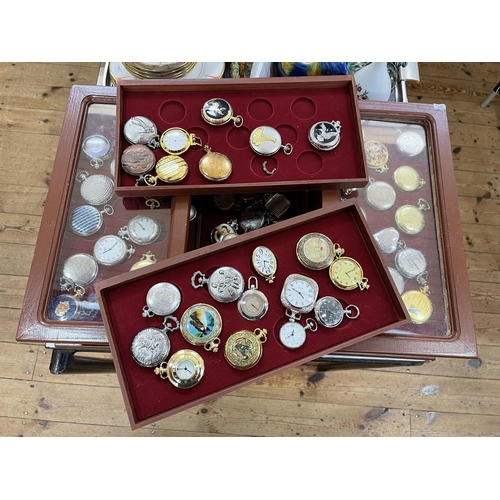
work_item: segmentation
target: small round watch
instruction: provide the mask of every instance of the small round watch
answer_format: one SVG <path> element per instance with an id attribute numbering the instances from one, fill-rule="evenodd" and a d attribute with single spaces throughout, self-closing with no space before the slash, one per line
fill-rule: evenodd
<path id="1" fill-rule="evenodd" d="M 318 326 L 315 320 L 308 318 L 304 327 L 299 323 L 295 321 L 296 317 L 295 317 L 290 317 L 289 321 L 282 325 L 279 331 L 279 338 L 281 343 L 286 347 L 292 349 L 296 349 L 302 346 L 306 340 L 306 330 L 317 331 Z"/>
<path id="2" fill-rule="evenodd" d="M 386 211 L 393 207 L 396 200 L 396 193 L 393 187 L 389 183 L 382 181 L 375 181 L 371 178 L 365 191 L 367 203 L 373 208 L 380 211 Z"/>
<path id="3" fill-rule="evenodd" d="M 194 289 L 199 288 L 206 284 L 208 291 L 212 297 L 219 302 L 226 303 L 232 302 L 238 300 L 241 296 L 244 290 L 244 280 L 242 274 L 234 268 L 227 266 L 222 266 L 215 270 L 207 280 L 203 272 L 197 271 L 191 276 L 191 284 Z"/>
<path id="4" fill-rule="evenodd" d="M 294 273 L 287 276 L 283 285 L 280 298 L 283 305 L 288 309 L 295 313 L 306 313 L 311 311 L 314 307 L 319 291 L 319 287 L 315 280 L 304 275 Z"/>
<path id="5" fill-rule="evenodd" d="M 145 215 L 137 215 L 130 220 L 127 224 L 118 231 L 118 235 L 125 240 L 129 240 L 138 245 L 147 245 L 152 243 L 158 239 L 161 233 L 161 226 L 158 220 L 152 217 Z"/>
<path id="6" fill-rule="evenodd" d="M 408 234 L 412 235 L 419 234 L 425 227 L 425 221 L 424 212 L 430 210 L 431 206 L 424 198 L 419 198 L 417 206 L 407 204 L 398 208 L 395 213 L 395 221 L 399 229 Z"/>
<path id="7" fill-rule="evenodd" d="M 331 151 L 339 145 L 341 137 L 340 131 L 341 127 L 340 121 L 334 121 L 330 122 L 326 121 L 321 121 L 314 124 L 310 129 L 308 135 L 308 139 L 312 146 L 321 151 Z"/>
<path id="8" fill-rule="evenodd" d="M 339 300 L 331 296 L 326 296 L 319 299 L 316 303 L 314 310 L 317 321 L 323 326 L 327 328 L 335 328 L 341 323 L 344 317 L 351 319 L 355 319 L 359 317 L 360 312 L 358 307 L 352 304 L 347 305 L 345 310 Z"/>
<path id="9" fill-rule="evenodd" d="M 159 146 L 159 142 L 158 139 L 159 137 L 157 128 L 154 122 L 147 118 L 142 116 L 135 116 L 126 121 L 123 128 L 123 133 L 127 141 L 131 144 L 142 144 L 156 150 Z"/>
<path id="10" fill-rule="evenodd" d="M 134 254 L 135 250 L 132 246 L 128 246 L 124 240 L 115 235 L 104 235 L 95 242 L 93 252 L 94 258 L 100 265 L 107 266 L 114 266 L 122 263 L 129 259 Z"/>
<path id="11" fill-rule="evenodd" d="M 248 288 L 241 296 L 237 303 L 237 307 L 240 314 L 243 318 L 252 321 L 259 320 L 264 317 L 268 310 L 269 304 L 267 297 L 258 288 L 258 282 L 256 276 L 250 276 L 248 280 Z"/>
<path id="12" fill-rule="evenodd" d="M 108 139 L 101 135 L 91 135 L 85 139 L 82 146 L 82 150 L 86 156 L 90 159 L 90 165 L 96 169 L 100 168 L 103 164 L 105 159 L 109 156 L 111 149 L 111 144 Z"/>
<path id="13" fill-rule="evenodd" d="M 189 170 L 188 165 L 185 160 L 178 156 L 172 155 L 168 155 L 159 159 L 155 166 L 156 177 L 149 173 L 142 176 L 141 177 L 147 185 L 152 186 L 157 185 L 157 181 L 159 180 L 169 184 L 180 182 L 187 176 Z"/>
<path id="14" fill-rule="evenodd" d="M 79 236 L 89 236 L 95 234 L 103 226 L 103 214 L 111 215 L 115 212 L 111 205 L 105 205 L 102 211 L 99 211 L 95 206 L 89 205 L 83 205 L 75 208 L 70 217 L 70 226 L 72 231 Z"/>
<path id="15" fill-rule="evenodd" d="M 363 276 L 363 271 L 361 266 L 354 258 L 343 256 L 331 263 L 329 270 L 329 275 L 331 280 L 334 285 L 343 290 L 353 290 L 357 288 L 364 290 L 369 288 L 368 279 Z"/>
<path id="16" fill-rule="evenodd" d="M 333 243 L 329 237 L 321 233 L 313 232 L 305 235 L 300 238 L 296 246 L 296 255 L 300 263 L 305 267 L 312 270 L 320 270 L 330 266 L 333 260 L 341 256 L 345 252 L 338 243 Z"/>
<path id="17" fill-rule="evenodd" d="M 133 144 L 124 150 L 121 156 L 121 165 L 124 171 L 135 176 L 139 176 L 150 172 L 154 167 L 156 163 L 156 158 L 152 150 L 143 144 Z"/>
<path id="18" fill-rule="evenodd" d="M 78 174 L 77 179 L 81 183 L 80 188 L 80 193 L 83 199 L 90 205 L 103 205 L 110 201 L 114 194 L 114 182 L 110 177 L 100 174 L 89 175 L 87 171 L 83 171 Z"/>
<path id="19" fill-rule="evenodd" d="M 266 246 L 260 245 L 254 249 L 251 260 L 255 271 L 269 283 L 274 283 L 275 275 L 277 271 L 277 260 L 273 252 Z"/>
<path id="20" fill-rule="evenodd" d="M 243 124 L 243 119 L 240 115 L 234 116 L 232 107 L 226 99 L 218 98 L 213 98 L 205 102 L 201 110 L 202 118 L 208 123 L 215 126 L 220 126 L 232 121 L 236 127 L 241 127 Z"/>
<path id="21" fill-rule="evenodd" d="M 176 387 L 182 389 L 188 389 L 197 385 L 203 377 L 205 370 L 205 365 L 202 357 L 196 352 L 190 349 L 182 349 L 172 355 L 168 362 L 163 362 L 160 366 L 155 368 L 154 372 L 163 379 L 167 379 Z"/>
<path id="22" fill-rule="evenodd" d="M 154 315 L 163 316 L 168 316 L 172 314 L 177 310 L 181 303 L 182 297 L 179 288 L 173 284 L 168 282 L 160 282 L 152 286 L 148 291 L 146 297 L 146 304 L 142 309 L 142 317 L 153 317 Z"/>
<path id="23" fill-rule="evenodd" d="M 407 278 L 412 279 L 418 278 L 426 273 L 427 267 L 427 261 L 424 254 L 419 250 L 407 247 L 405 245 L 395 254 L 395 266 L 401 275 Z"/>
<path id="24" fill-rule="evenodd" d="M 187 131 L 179 127 L 172 127 L 163 132 L 160 138 L 160 147 L 166 152 L 171 155 L 180 155 L 187 151 L 192 146 L 203 146 L 201 138 L 193 134 L 188 133 Z"/>
<path id="25" fill-rule="evenodd" d="M 365 154 L 366 160 L 368 167 L 381 173 L 384 173 L 388 171 L 388 166 L 389 154 L 387 148 L 384 144 L 380 142 L 375 140 L 371 140 L 364 143 Z"/>
<path id="26" fill-rule="evenodd" d="M 423 324 L 429 320 L 433 312 L 433 306 L 426 292 L 421 290 L 411 290 L 402 294 L 402 299 L 409 313 L 412 323 L 417 324 Z"/>
<path id="27" fill-rule="evenodd" d="M 286 155 L 290 155 L 293 150 L 293 146 L 289 143 L 282 145 L 282 139 L 280 134 L 275 128 L 268 126 L 261 126 L 254 129 L 251 133 L 249 143 L 252 150 L 256 153 L 263 156 L 271 156 L 278 152 L 282 148 Z"/>
<path id="28" fill-rule="evenodd" d="M 75 286 L 80 287 L 85 287 L 93 282 L 97 276 L 99 268 L 97 261 L 90 255 L 85 253 L 77 253 L 67 258 L 63 264 L 61 280 L 60 279 L 61 290 L 68 291 L 74 289 Z"/>
<path id="29" fill-rule="evenodd" d="M 193 345 L 203 345 L 206 351 L 210 351 L 217 352 L 220 341 L 219 335 L 222 329 L 222 317 L 216 308 L 208 304 L 202 303 L 198 303 L 189 307 L 183 314 L 181 318 L 180 325 L 181 333 L 185 340 Z"/>
<path id="30" fill-rule="evenodd" d="M 421 134 L 415 131 L 406 131 L 399 135 L 396 141 L 396 145 L 400 152 L 408 156 L 415 156 L 419 154 L 424 150 L 425 146 L 425 141 Z"/>
<path id="31" fill-rule="evenodd" d="M 394 171 L 393 176 L 394 182 L 397 187 L 403 191 L 410 192 L 416 191 L 425 185 L 426 181 L 422 179 L 417 170 L 410 166 L 404 165 L 399 167 Z"/>
<path id="32" fill-rule="evenodd" d="M 224 350 L 225 359 L 233 368 L 241 370 L 246 370 L 255 366 L 261 359 L 263 351 L 262 346 L 267 340 L 267 329 L 256 328 L 253 332 L 248 330 L 239 330 L 231 335 L 226 342 Z"/>
<path id="33" fill-rule="evenodd" d="M 229 235 L 233 235 L 237 236 L 238 234 L 237 229 L 238 231 L 238 224 L 234 219 L 225 223 L 218 224 L 217 226 L 212 229 L 210 236 L 213 243 L 217 243 L 222 241 Z"/>
<path id="34" fill-rule="evenodd" d="M 199 170 L 203 177 L 211 181 L 220 182 L 225 180 L 232 174 L 232 162 L 226 155 L 216 152 L 212 152 L 210 146 L 205 146 L 204 149 L 206 153 L 199 161 Z"/>

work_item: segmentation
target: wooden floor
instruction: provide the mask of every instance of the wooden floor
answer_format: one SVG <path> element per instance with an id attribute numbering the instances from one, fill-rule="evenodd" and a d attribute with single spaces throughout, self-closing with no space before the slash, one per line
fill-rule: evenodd
<path id="1" fill-rule="evenodd" d="M 479 104 L 500 80 L 500 63 L 419 63 L 421 82 L 410 85 L 408 94 L 411 102 L 443 103 L 447 106 L 466 255 L 468 264 L 479 353 L 479 360 L 439 360 L 416 367 L 373 368 L 328 371 L 320 381 L 314 365 L 304 365 L 136 431 L 130 429 L 116 375 L 109 355 L 102 354 L 109 369 L 99 373 L 81 373 L 75 371 L 53 376 L 49 370 L 51 352 L 43 346 L 15 343 L 17 326 L 70 88 L 74 84 L 95 84 L 98 75 L 99 63 L 0 63 L 0 156 L 2 179 L 0 186 L 0 436 L 413 436 L 500 436 L 500 124 L 500 96 L 483 110 Z M 422 390 L 429 386 L 436 387 L 432 392 Z"/>

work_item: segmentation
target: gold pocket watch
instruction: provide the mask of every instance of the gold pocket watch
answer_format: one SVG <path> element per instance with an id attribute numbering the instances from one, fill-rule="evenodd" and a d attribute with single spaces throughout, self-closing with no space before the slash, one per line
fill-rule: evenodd
<path id="1" fill-rule="evenodd" d="M 350 257 L 342 256 L 332 263 L 329 269 L 329 275 L 331 280 L 334 285 L 343 290 L 352 290 L 358 288 L 364 290 L 369 288 L 368 279 L 363 276 L 363 271 L 361 265 L 354 259 Z"/>
<path id="2" fill-rule="evenodd" d="M 157 260 L 155 256 L 152 252 L 149 251 L 142 255 L 142 256 L 139 260 L 131 266 L 130 271 L 136 270 L 141 268 L 146 267 L 157 262 Z"/>
<path id="3" fill-rule="evenodd" d="M 372 169 L 381 173 L 384 173 L 388 171 L 388 165 L 389 155 L 387 147 L 382 143 L 376 140 L 372 140 L 364 143 L 365 154 L 366 160 L 368 167 Z"/>
<path id="4" fill-rule="evenodd" d="M 202 118 L 208 123 L 215 126 L 221 126 L 233 120 L 234 126 L 240 128 L 243 124 L 243 119 L 240 115 L 234 116 L 233 109 L 227 100 L 220 98 L 213 98 L 205 102 L 201 110 Z"/>
<path id="5" fill-rule="evenodd" d="M 296 248 L 296 255 L 300 263 L 305 267 L 312 270 L 321 270 L 330 266 L 333 261 L 344 253 L 344 249 L 337 243 L 334 244 L 329 237 L 321 233 L 309 233 L 301 237 L 297 243 Z"/>
<path id="6" fill-rule="evenodd" d="M 197 385 L 203 377 L 205 370 L 205 366 L 203 358 L 196 352 L 190 349 L 182 349 L 172 355 L 168 362 L 163 362 L 160 366 L 155 368 L 154 372 L 163 379 L 167 379 L 176 387 L 182 389 L 188 389 Z"/>
<path id="7" fill-rule="evenodd" d="M 260 245 L 253 250 L 252 257 L 252 264 L 256 272 L 262 277 L 269 283 L 274 283 L 275 275 L 277 271 L 277 260 L 273 252 L 266 246 Z"/>
<path id="8" fill-rule="evenodd" d="M 191 146 L 203 146 L 201 138 L 193 134 L 188 133 L 187 131 L 179 127 L 172 127 L 163 132 L 160 138 L 160 147 L 166 152 L 171 155 L 180 155 L 187 151 Z"/>
<path id="9" fill-rule="evenodd" d="M 222 318 L 219 312 L 211 305 L 202 303 L 198 303 L 189 307 L 183 314 L 180 321 L 180 327 L 181 333 L 185 340 L 193 345 L 200 346 L 204 346 L 205 350 L 210 351 L 217 352 L 220 341 L 219 335 L 222 329 Z"/>
<path id="10" fill-rule="evenodd" d="M 399 229 L 407 234 L 413 235 L 418 234 L 425 228 L 425 221 L 424 212 L 431 209 L 429 202 L 422 198 L 419 198 L 417 206 L 407 204 L 398 208 L 395 213 L 395 221 Z"/>
<path id="11" fill-rule="evenodd" d="M 428 296 L 429 295 L 429 291 L 427 287 L 423 287 L 419 290 L 412 290 L 405 292 L 401 296 L 410 316 L 412 323 L 417 324 L 423 324 L 429 320 L 433 312 L 433 306 Z"/>
<path id="12" fill-rule="evenodd" d="M 261 360 L 263 349 L 261 345 L 267 341 L 267 329 L 256 328 L 253 332 L 248 330 L 241 330 L 234 333 L 227 339 L 225 346 L 224 354 L 227 361 L 233 368 L 241 370 L 246 370 L 255 366 Z"/>
<path id="13" fill-rule="evenodd" d="M 393 176 L 394 182 L 397 187 L 403 191 L 410 192 L 416 191 L 425 185 L 426 181 L 422 179 L 417 170 L 410 166 L 404 165 L 397 168 L 394 172 Z"/>
<path id="14" fill-rule="evenodd" d="M 199 161 L 199 168 L 200 172 L 206 179 L 218 182 L 226 180 L 232 174 L 232 162 L 226 155 L 216 152 L 212 152 L 210 146 L 205 146 L 204 149 L 206 153 Z"/>
<path id="15" fill-rule="evenodd" d="M 187 175 L 189 170 L 188 166 L 185 160 L 178 156 L 171 155 L 169 156 L 165 156 L 159 159 L 155 167 L 156 177 L 151 174 L 146 174 L 141 177 L 148 186 L 156 186 L 158 180 L 171 184 L 182 181 Z"/>

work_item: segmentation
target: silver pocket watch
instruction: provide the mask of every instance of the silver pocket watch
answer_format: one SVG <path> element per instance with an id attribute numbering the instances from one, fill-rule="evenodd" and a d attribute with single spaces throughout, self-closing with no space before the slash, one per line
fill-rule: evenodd
<path id="1" fill-rule="evenodd" d="M 303 326 L 295 320 L 300 320 L 300 315 L 290 316 L 290 320 L 280 328 L 279 335 L 280 342 L 286 347 L 290 349 L 296 349 L 302 346 L 306 340 L 306 330 L 317 331 L 318 326 L 315 320 L 311 318 L 306 319 L 305 326 Z"/>
<path id="2" fill-rule="evenodd" d="M 95 234 L 103 226 L 103 214 L 108 215 L 113 215 L 114 211 L 113 207 L 110 205 L 105 205 L 102 211 L 99 211 L 95 206 L 89 205 L 82 205 L 74 209 L 70 217 L 70 226 L 72 231 L 79 236 L 89 236 Z"/>
<path id="3" fill-rule="evenodd" d="M 161 233 L 161 225 L 156 219 L 147 215 L 137 215 L 130 220 L 127 224 L 118 231 L 118 236 L 125 240 L 129 240 L 138 245 L 147 245 L 156 241 L 159 237 Z"/>
<path id="4" fill-rule="evenodd" d="M 90 255 L 85 253 L 77 253 L 67 258 L 63 264 L 62 275 L 60 281 L 60 289 L 66 291 L 73 290 L 75 286 L 84 288 L 93 282 L 96 278 L 98 274 L 99 268 L 97 261 Z"/>
<path id="5" fill-rule="evenodd" d="M 347 305 L 345 310 L 339 300 L 331 296 L 326 296 L 321 298 L 316 302 L 314 310 L 317 321 L 323 326 L 327 328 L 335 328 L 342 322 L 343 318 L 354 319 L 358 318 L 360 314 L 359 308 L 353 304 Z"/>
<path id="6" fill-rule="evenodd" d="M 192 275 L 191 280 L 192 287 L 196 289 L 202 287 L 206 284 L 208 292 L 213 298 L 219 302 L 226 303 L 232 302 L 238 300 L 241 296 L 244 290 L 244 279 L 241 273 L 234 268 L 227 266 L 217 268 L 208 279 L 201 271 L 197 271 Z"/>
<path id="7" fill-rule="evenodd" d="M 252 131 L 249 142 L 251 149 L 256 153 L 263 156 L 271 156 L 278 152 L 281 148 L 286 155 L 290 155 L 293 150 L 292 144 L 288 143 L 284 145 L 282 143 L 282 139 L 280 133 L 275 128 L 268 126 L 259 126 Z"/>
<path id="8" fill-rule="evenodd" d="M 243 293 L 238 301 L 237 306 L 239 312 L 242 317 L 250 321 L 255 321 L 264 317 L 268 310 L 269 304 L 268 300 L 264 293 L 258 290 L 258 279 L 254 276 L 250 276 L 248 280 L 248 289 Z"/>
<path id="9" fill-rule="evenodd" d="M 382 253 L 386 254 L 390 254 L 396 251 L 400 244 L 400 236 L 398 231 L 393 227 L 389 227 L 380 230 L 373 234 L 374 238 L 378 245 Z"/>
<path id="10" fill-rule="evenodd" d="M 87 171 L 83 171 L 78 174 L 77 179 L 81 184 L 80 187 L 80 193 L 83 199 L 90 205 L 104 205 L 110 201 L 114 194 L 114 184 L 112 179 L 105 175 L 99 174 L 89 175 Z"/>
<path id="11" fill-rule="evenodd" d="M 419 250 L 407 247 L 403 241 L 402 248 L 395 254 L 395 267 L 400 274 L 406 278 L 415 279 L 420 283 L 427 274 L 427 261 L 424 254 Z"/>
<path id="12" fill-rule="evenodd" d="M 341 130 L 341 126 L 340 121 L 321 121 L 314 124 L 310 129 L 308 135 L 308 139 L 312 146 L 321 151 L 330 151 L 337 147 L 340 142 L 341 136 L 340 132 Z"/>
<path id="13" fill-rule="evenodd" d="M 96 169 L 98 169 L 104 164 L 104 160 L 108 158 L 111 150 L 111 144 L 108 139 L 101 135 L 92 135 L 87 137 L 84 141 L 82 146 L 82 150 L 86 156 L 90 159 L 90 165 Z"/>
<path id="14" fill-rule="evenodd" d="M 386 211 L 393 207 L 396 200 L 396 192 L 392 186 L 388 183 L 383 181 L 375 181 L 370 177 L 368 186 L 366 188 L 366 202 L 373 208 L 380 211 Z"/>
<path id="15" fill-rule="evenodd" d="M 104 235 L 94 243 L 93 254 L 96 261 L 101 265 L 109 267 L 110 266 L 114 266 L 122 263 L 129 259 L 135 252 L 134 247 L 130 246 L 121 238 L 115 235 Z"/>
<path id="16" fill-rule="evenodd" d="M 142 317 L 152 317 L 156 315 L 161 316 L 168 316 L 174 313 L 180 305 L 182 298 L 179 288 L 173 284 L 168 282 L 161 282 L 152 286 L 147 293 L 146 298 L 146 304 L 142 309 Z"/>
<path id="17" fill-rule="evenodd" d="M 160 148 L 158 129 L 153 121 L 143 116 L 135 116 L 126 121 L 123 128 L 123 133 L 127 141 L 131 144 L 142 144 L 154 149 Z"/>

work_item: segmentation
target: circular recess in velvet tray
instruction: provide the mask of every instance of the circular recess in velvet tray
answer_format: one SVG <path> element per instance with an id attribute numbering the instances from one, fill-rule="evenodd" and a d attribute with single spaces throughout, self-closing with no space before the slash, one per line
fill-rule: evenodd
<path id="1" fill-rule="evenodd" d="M 248 108 L 248 112 L 250 116 L 254 119 L 259 120 L 267 120 L 273 116 L 274 112 L 274 108 L 271 102 L 267 100 L 263 99 L 255 99 L 249 104 Z"/>
<path id="2" fill-rule="evenodd" d="M 235 149 L 245 149 L 249 148 L 249 140 L 251 133 L 249 129 L 243 126 L 244 127 L 230 129 L 227 134 L 227 141 L 229 145 Z"/>
<path id="3" fill-rule="evenodd" d="M 307 151 L 300 154 L 297 159 L 297 166 L 300 171 L 305 174 L 312 175 L 318 174 L 322 170 L 323 166 L 323 160 L 321 156 L 317 153 L 311 151 Z"/>
<path id="4" fill-rule="evenodd" d="M 314 101 L 305 97 L 301 97 L 294 100 L 291 106 L 292 113 L 299 119 L 309 119 L 313 117 L 316 113 L 317 109 L 316 105 Z"/>
<path id="5" fill-rule="evenodd" d="M 184 119 L 186 115 L 186 109 L 183 103 L 177 100 L 168 100 L 162 104 L 159 108 L 159 116 L 165 123 L 170 124 L 174 124 L 178 123 Z"/>
<path id="6" fill-rule="evenodd" d="M 281 136 L 283 144 L 290 143 L 294 146 L 297 142 L 298 138 L 298 133 L 296 129 L 292 126 L 283 124 L 276 127 Z"/>

